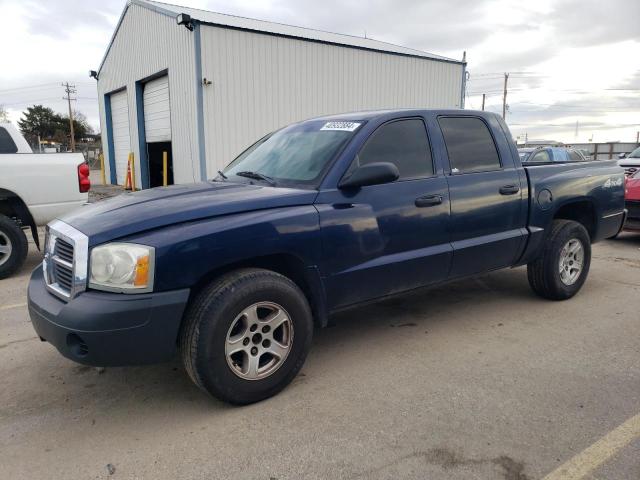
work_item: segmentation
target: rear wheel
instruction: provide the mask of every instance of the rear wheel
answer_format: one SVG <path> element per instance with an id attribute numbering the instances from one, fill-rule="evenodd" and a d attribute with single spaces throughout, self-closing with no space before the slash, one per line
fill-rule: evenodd
<path id="1" fill-rule="evenodd" d="M 187 311 L 180 341 L 180 347 L 184 365 L 191 378 L 198 386 L 221 400 L 236 404 L 246 404 L 256 402 L 274 395 L 290 383 L 302 366 L 310 348 L 313 330 L 312 315 L 306 298 L 300 289 L 289 279 L 272 271 L 257 269 L 243 269 L 228 274 L 213 282 L 196 296 Z"/>
<path id="2" fill-rule="evenodd" d="M 528 264 L 528 280 L 534 292 L 545 298 L 555 300 L 562 300 L 570 298 L 578 292 L 586 280 L 590 266 L 591 254 L 590 238 L 584 226 L 574 221 L 566 220 L 554 220 L 541 254 L 536 260 Z"/>
<path id="3" fill-rule="evenodd" d="M 26 257 L 28 248 L 28 242 L 23 230 L 11 219 L 3 215 L 0 215 L 0 279 L 8 277 L 21 267 Z"/>

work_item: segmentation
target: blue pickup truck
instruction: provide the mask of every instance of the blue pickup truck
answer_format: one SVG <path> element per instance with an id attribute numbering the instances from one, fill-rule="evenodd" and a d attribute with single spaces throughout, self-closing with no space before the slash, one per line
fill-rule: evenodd
<path id="1" fill-rule="evenodd" d="M 623 170 L 613 161 L 552 163 L 523 167 L 507 126 L 499 116 L 485 112 L 458 110 L 398 110 L 343 114 L 308 120 L 285 127 L 257 141 L 210 181 L 192 185 L 179 185 L 129 193 L 84 208 L 48 224 L 44 262 L 33 271 L 28 290 L 29 311 L 35 331 L 65 356 L 83 364 L 105 366 L 141 364 L 168 360 L 179 353 L 190 377 L 200 388 L 229 403 L 248 404 L 276 394 L 297 375 L 310 348 L 314 327 L 325 327 L 332 312 L 393 294 L 503 268 L 526 265 L 532 291 L 547 299 L 562 300 L 576 295 L 588 276 L 592 243 L 617 234 L 624 222 Z"/>

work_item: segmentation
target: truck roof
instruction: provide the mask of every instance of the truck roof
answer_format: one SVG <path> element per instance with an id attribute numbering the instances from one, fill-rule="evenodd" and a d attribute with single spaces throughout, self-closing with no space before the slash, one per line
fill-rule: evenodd
<path id="1" fill-rule="evenodd" d="M 487 111 L 460 109 L 425 109 L 407 108 L 405 109 L 394 109 L 372 110 L 358 111 L 327 115 L 309 118 L 303 121 L 320 120 L 331 121 L 362 120 L 370 120 L 384 116 L 396 114 L 401 115 L 419 115 L 426 112 L 447 115 L 458 115 L 462 114 L 467 115 L 472 114 L 477 116 L 488 117 L 496 114 Z"/>

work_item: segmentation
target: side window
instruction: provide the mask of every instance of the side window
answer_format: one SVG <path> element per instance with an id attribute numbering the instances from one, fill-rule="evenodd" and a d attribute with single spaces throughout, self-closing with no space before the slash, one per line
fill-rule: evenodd
<path id="1" fill-rule="evenodd" d="M 389 162 L 395 164 L 399 171 L 400 179 L 422 178 L 432 176 L 434 172 L 431 154 L 425 126 L 421 119 L 408 119 L 393 122 L 383 125 L 372 134 L 363 147 L 356 158 L 357 165 L 362 165 L 377 162 Z"/>
<path id="2" fill-rule="evenodd" d="M 4 154 L 17 153 L 18 149 L 8 131 L 4 128 L 0 126 L 0 154 Z"/>
<path id="3" fill-rule="evenodd" d="M 549 154 L 547 150 L 540 150 L 533 155 L 529 161 L 529 162 L 534 163 L 540 163 L 551 162 L 551 159 Z"/>
<path id="4" fill-rule="evenodd" d="M 441 117 L 438 121 L 444 137 L 452 173 L 458 173 L 477 172 L 501 169 L 501 165 L 496 147 L 492 137 L 485 123 L 478 118 L 466 117 Z"/>
<path id="5" fill-rule="evenodd" d="M 558 162 L 564 162 L 568 161 L 568 157 L 567 152 L 565 149 L 561 148 L 554 148 L 552 151 L 553 157 L 553 161 Z"/>
<path id="6" fill-rule="evenodd" d="M 571 149 L 568 150 L 569 159 L 572 161 L 583 161 L 583 157 L 575 150 Z"/>

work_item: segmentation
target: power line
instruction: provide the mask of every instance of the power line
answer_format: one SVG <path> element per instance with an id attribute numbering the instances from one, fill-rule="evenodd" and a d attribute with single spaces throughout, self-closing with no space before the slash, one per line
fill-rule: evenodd
<path id="1" fill-rule="evenodd" d="M 26 101 L 7 103 L 0 102 L 1 105 L 5 107 L 18 106 L 25 105 L 42 103 L 47 102 L 59 102 L 65 99 L 61 99 L 58 97 L 51 97 L 49 98 L 44 98 Z M 84 102 L 85 101 L 89 101 L 94 102 L 98 100 L 97 97 L 77 97 L 76 100 Z"/>
<path id="2" fill-rule="evenodd" d="M 57 82 L 55 83 L 49 83 L 36 85 L 28 86 L 18 87 L 7 89 L 0 90 L 0 93 L 6 93 L 24 90 L 38 88 L 42 88 L 52 86 L 57 86 Z"/>
<path id="3" fill-rule="evenodd" d="M 59 87 L 59 82 L 53 82 L 41 84 L 24 86 L 6 89 L 1 89 L 0 94 L 7 93 L 12 93 L 27 90 L 37 89 L 48 90 L 54 89 Z M 89 82 L 76 82 L 76 85 L 91 85 L 95 86 L 95 83 Z"/>

